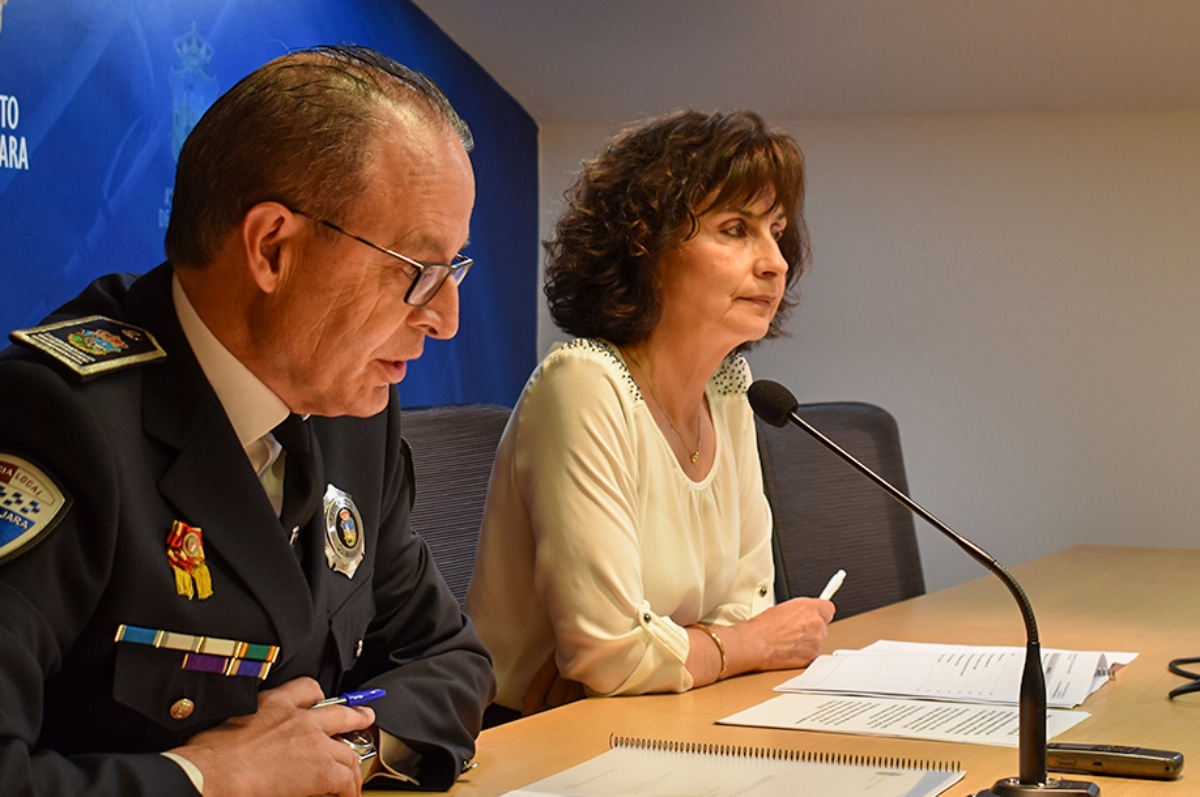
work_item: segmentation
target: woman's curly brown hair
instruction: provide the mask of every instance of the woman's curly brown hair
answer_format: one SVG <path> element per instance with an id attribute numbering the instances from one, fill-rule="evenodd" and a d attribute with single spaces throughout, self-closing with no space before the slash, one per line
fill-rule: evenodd
<path id="1" fill-rule="evenodd" d="M 643 341 L 657 324 L 662 309 L 656 269 L 661 254 L 698 233 L 701 214 L 750 204 L 768 191 L 775 195 L 772 209 L 783 208 L 788 222 L 778 245 L 789 266 L 783 300 L 766 337 L 783 335 L 781 321 L 798 300 L 792 289 L 810 260 L 810 242 L 803 218 L 804 166 L 800 148 L 789 135 L 769 131 L 758 114 L 742 111 L 707 114 L 687 109 L 649 120 L 614 137 L 597 157 L 585 163 L 582 173 L 566 194 L 567 206 L 551 239 L 545 245 L 549 256 L 544 289 L 555 324 L 577 337 L 601 337 L 619 345 Z"/>

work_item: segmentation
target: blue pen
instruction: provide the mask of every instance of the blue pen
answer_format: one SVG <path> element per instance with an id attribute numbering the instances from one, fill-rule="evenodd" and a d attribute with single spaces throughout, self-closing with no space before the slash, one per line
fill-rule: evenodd
<path id="1" fill-rule="evenodd" d="M 370 689 L 362 691 L 346 692 L 339 696 L 327 698 L 313 704 L 310 708 L 317 708 L 332 705 L 344 705 L 352 707 L 368 703 L 383 697 L 387 693 L 382 689 Z"/>

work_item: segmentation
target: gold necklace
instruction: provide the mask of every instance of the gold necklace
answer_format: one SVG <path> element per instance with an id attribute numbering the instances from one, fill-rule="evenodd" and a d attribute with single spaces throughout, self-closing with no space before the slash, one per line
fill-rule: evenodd
<path id="1" fill-rule="evenodd" d="M 646 378 L 649 391 L 651 396 L 659 407 L 662 414 L 680 441 L 687 448 L 687 442 L 658 398 L 654 386 L 652 377 L 638 359 L 629 352 L 624 353 Z M 698 415 L 697 422 L 696 444 L 689 456 L 690 461 L 695 464 L 699 459 L 702 442 L 702 426 L 701 419 Z"/>

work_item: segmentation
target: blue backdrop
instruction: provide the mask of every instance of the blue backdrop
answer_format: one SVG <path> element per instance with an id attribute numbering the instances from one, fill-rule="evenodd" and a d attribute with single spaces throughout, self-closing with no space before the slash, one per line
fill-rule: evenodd
<path id="1" fill-rule="evenodd" d="M 215 97 L 259 65 L 290 50 L 327 42 L 367 45 L 433 77 L 476 134 L 475 164 L 478 195 L 468 252 L 477 262 L 462 289 L 462 325 L 454 341 L 431 341 L 400 387 L 404 405 L 481 401 L 512 405 L 536 360 L 537 242 L 537 127 L 529 115 L 413 4 L 401 0 L 0 0 L 0 332 L 32 325 L 98 275 L 114 271 L 145 272 L 163 260 L 162 239 L 169 216 L 176 155 L 186 133 Z"/>

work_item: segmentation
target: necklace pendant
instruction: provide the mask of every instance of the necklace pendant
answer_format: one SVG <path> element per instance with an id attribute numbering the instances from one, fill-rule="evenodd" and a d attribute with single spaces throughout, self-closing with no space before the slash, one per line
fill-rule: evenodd
<path id="1" fill-rule="evenodd" d="M 694 451 L 690 456 L 690 461 L 694 464 L 698 461 L 699 455 L 699 451 Z"/>

